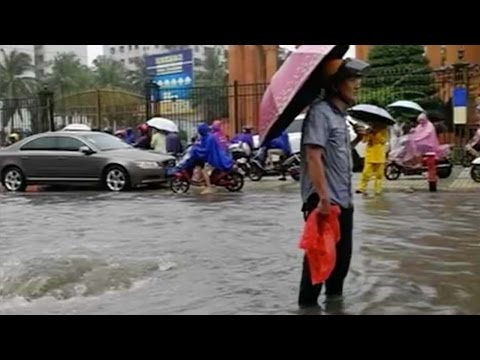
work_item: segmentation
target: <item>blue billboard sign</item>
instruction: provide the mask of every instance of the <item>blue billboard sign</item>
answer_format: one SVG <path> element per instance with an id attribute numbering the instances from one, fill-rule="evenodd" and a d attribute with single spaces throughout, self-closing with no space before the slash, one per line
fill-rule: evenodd
<path id="1" fill-rule="evenodd" d="M 453 106 L 456 107 L 466 107 L 468 102 L 468 98 L 467 89 L 463 87 L 458 87 L 454 89 L 453 94 Z"/>
<path id="2" fill-rule="evenodd" d="M 159 93 L 156 100 L 163 101 L 175 99 L 178 100 L 187 100 L 194 82 L 193 73 L 193 54 L 191 49 L 175 51 L 163 54 L 147 56 L 145 58 L 147 73 L 151 80 L 159 86 Z"/>

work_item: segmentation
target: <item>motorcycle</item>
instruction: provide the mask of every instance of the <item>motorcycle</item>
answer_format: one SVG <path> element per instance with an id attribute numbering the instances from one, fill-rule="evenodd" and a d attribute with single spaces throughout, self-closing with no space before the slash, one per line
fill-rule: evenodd
<path id="1" fill-rule="evenodd" d="M 250 159 L 251 150 L 247 143 L 236 143 L 229 146 L 229 151 L 236 165 L 241 173 L 245 176 L 249 176 L 251 168 Z"/>
<path id="2" fill-rule="evenodd" d="M 394 181 L 399 179 L 401 175 L 407 176 L 422 175 L 428 171 L 427 162 L 427 157 L 423 155 L 421 166 L 415 166 L 402 162 L 401 160 L 404 153 L 406 141 L 403 138 L 399 148 L 392 151 L 390 154 L 385 171 L 385 176 L 387 180 Z M 450 149 L 450 145 L 442 145 L 441 153 L 436 162 L 437 166 L 437 174 L 440 179 L 445 179 L 449 178 L 453 171 L 453 163 L 449 160 Z"/>
<path id="3" fill-rule="evenodd" d="M 301 160 L 300 153 L 298 152 L 291 155 L 285 159 L 281 150 L 272 149 L 267 151 L 267 158 L 265 162 L 267 165 L 263 167 L 261 159 L 262 154 L 258 153 L 251 162 L 251 168 L 248 176 L 252 181 L 257 182 L 261 180 L 265 176 L 272 176 L 288 174 L 296 181 L 300 181 L 300 166 Z"/>
<path id="4" fill-rule="evenodd" d="M 471 166 L 473 161 L 478 157 L 478 150 L 480 150 L 480 146 L 477 144 L 475 147 L 468 145 L 465 146 L 465 152 L 461 162 L 462 162 L 463 167 L 467 168 Z"/>
<path id="5" fill-rule="evenodd" d="M 191 155 L 189 149 L 185 153 L 176 168 L 176 172 L 170 182 L 170 187 L 173 192 L 177 194 L 183 194 L 187 193 L 192 185 L 201 185 L 201 183 L 193 180 L 194 168 L 190 166 L 184 166 L 190 159 Z M 244 177 L 238 170 L 236 166 L 235 166 L 228 172 L 215 169 L 210 173 L 210 182 L 212 186 L 217 186 L 226 188 L 229 192 L 238 192 L 242 190 L 244 186 Z"/>
<path id="6" fill-rule="evenodd" d="M 471 165 L 472 165 L 472 168 L 470 173 L 472 180 L 478 183 L 480 183 L 480 157 L 479 157 L 474 160 L 473 161 Z"/>

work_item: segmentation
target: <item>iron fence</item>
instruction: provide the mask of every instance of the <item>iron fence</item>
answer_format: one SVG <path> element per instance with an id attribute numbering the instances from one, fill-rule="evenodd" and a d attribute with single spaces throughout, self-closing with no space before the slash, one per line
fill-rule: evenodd
<path id="1" fill-rule="evenodd" d="M 21 98 L 0 99 L 0 144 L 4 145 L 8 133 L 17 133 L 22 137 L 37 133 L 48 131 L 53 128 L 53 93 L 46 91 L 39 92 L 36 96 Z"/>
<path id="2" fill-rule="evenodd" d="M 239 84 L 235 82 L 233 85 L 217 86 L 177 87 L 164 88 L 154 87 L 147 95 L 147 101 L 148 113 L 173 120 L 188 139 L 196 133 L 196 127 L 202 122 L 210 124 L 216 120 L 221 120 L 224 125 L 225 132 L 231 135 L 241 130 L 242 126 L 247 125 L 258 127 L 259 105 L 268 84 Z"/>
<path id="3" fill-rule="evenodd" d="M 188 141 L 196 132 L 197 125 L 202 122 L 211 123 L 215 120 L 222 120 L 227 134 L 232 135 L 241 130 L 242 126 L 249 125 L 255 129 L 259 129 L 259 106 L 268 84 L 244 84 L 235 83 L 224 86 L 208 86 L 161 88 L 153 85 L 148 90 L 145 97 L 120 90 L 110 89 L 97 89 L 64 97 L 53 97 L 53 94 L 45 90 L 33 97 L 0 100 L 0 142 L 4 142 L 6 133 L 15 131 L 22 134 L 37 133 L 59 128 L 72 123 L 84 123 L 96 128 L 111 127 L 115 129 L 125 127 L 133 127 L 144 122 L 152 116 L 161 116 L 175 121 L 181 131 L 183 139 Z M 474 130 L 473 125 L 454 125 L 453 120 L 454 116 L 451 97 L 453 84 L 436 78 L 428 86 L 410 81 L 407 86 L 398 80 L 383 78 L 374 80 L 370 79 L 370 86 L 365 86 L 360 93 L 360 101 L 384 106 L 393 101 L 400 99 L 407 99 L 419 102 L 424 107 L 439 114 L 445 125 L 445 129 L 440 137 L 442 142 L 449 143 L 462 148 L 471 137 Z M 470 124 L 474 120 L 475 97 L 471 96 L 468 103 Z M 406 79 L 404 75 L 400 80 Z"/>

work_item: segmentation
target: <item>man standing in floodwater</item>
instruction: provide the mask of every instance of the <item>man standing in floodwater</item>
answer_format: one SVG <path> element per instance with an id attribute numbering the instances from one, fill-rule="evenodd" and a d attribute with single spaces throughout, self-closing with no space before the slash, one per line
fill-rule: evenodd
<path id="1" fill-rule="evenodd" d="M 306 220 L 312 211 L 318 208 L 320 217 L 330 214 L 331 205 L 338 205 L 341 209 L 339 220 L 341 237 L 336 249 L 337 256 L 335 268 L 326 283 L 326 293 L 327 299 L 342 298 L 344 281 L 349 270 L 352 252 L 353 215 L 352 158 L 351 150 L 361 139 L 366 130 L 359 126 L 355 126 L 355 130 L 358 136 L 352 144 L 350 139 L 346 115 L 346 110 L 356 103 L 363 71 L 370 67 L 367 63 L 354 59 L 332 59 L 325 62 L 323 70 L 325 85 L 325 97 L 314 101 L 310 108 L 303 125 L 302 134 L 301 192 L 303 204 L 302 210 Z M 318 306 L 318 298 L 322 289 L 322 284 L 316 286 L 312 285 L 308 261 L 306 256 L 304 260 L 298 301 L 300 307 L 307 307 Z"/>

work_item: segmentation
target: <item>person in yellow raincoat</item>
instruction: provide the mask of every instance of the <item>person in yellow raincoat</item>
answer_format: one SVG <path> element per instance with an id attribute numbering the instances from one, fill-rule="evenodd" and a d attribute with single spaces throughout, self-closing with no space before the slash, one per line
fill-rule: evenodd
<path id="1" fill-rule="evenodd" d="M 368 184 L 371 178 L 374 177 L 375 181 L 374 185 L 375 195 L 381 195 L 383 188 L 383 180 L 386 158 L 387 146 L 389 138 L 389 132 L 385 124 L 377 123 L 372 123 L 370 130 L 363 138 L 363 142 L 367 143 L 365 155 L 365 164 L 357 193 L 361 193 L 367 196 L 367 190 Z"/>

